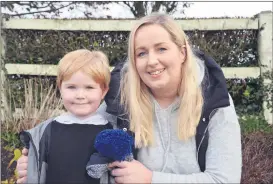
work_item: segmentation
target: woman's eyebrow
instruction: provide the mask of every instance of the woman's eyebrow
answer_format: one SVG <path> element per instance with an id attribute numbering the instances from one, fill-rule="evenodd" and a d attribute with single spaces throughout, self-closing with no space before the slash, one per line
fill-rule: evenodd
<path id="1" fill-rule="evenodd" d="M 160 42 L 153 45 L 156 47 L 160 45 L 165 44 L 166 44 L 166 42 Z M 138 46 L 140 47 L 136 47 L 135 50 L 144 49 L 146 48 L 143 46 Z"/>
<path id="2" fill-rule="evenodd" d="M 156 43 L 155 46 L 160 46 L 158 45 L 166 44 L 166 42 L 158 42 L 160 43 Z"/>

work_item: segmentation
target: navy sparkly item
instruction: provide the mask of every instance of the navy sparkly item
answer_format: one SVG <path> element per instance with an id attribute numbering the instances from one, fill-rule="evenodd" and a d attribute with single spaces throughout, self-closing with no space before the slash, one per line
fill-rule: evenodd
<path id="1" fill-rule="evenodd" d="M 115 161 L 124 161 L 126 157 L 128 157 L 131 153 L 132 155 L 133 138 L 125 131 L 118 129 L 114 130 L 110 129 L 105 129 L 107 130 L 104 130 L 98 134 L 95 140 L 95 149 L 103 156 L 111 159 Z"/>
<path id="2" fill-rule="evenodd" d="M 132 151 L 134 144 L 134 140 L 132 136 L 131 136 L 125 131 L 118 129 L 106 129 L 99 133 L 96 137 L 94 146 L 97 151 L 97 153 L 92 154 L 86 168 L 88 175 L 94 178 L 100 178 L 103 174 L 104 173 L 108 171 L 108 166 L 107 168 L 108 163 L 110 163 L 116 161 L 129 161 L 133 160 L 133 156 Z"/>

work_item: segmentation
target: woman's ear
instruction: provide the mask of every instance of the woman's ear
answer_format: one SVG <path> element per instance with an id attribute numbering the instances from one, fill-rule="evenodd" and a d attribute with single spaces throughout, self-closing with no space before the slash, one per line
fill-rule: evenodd
<path id="1" fill-rule="evenodd" d="M 186 59 L 187 57 L 187 52 L 186 45 L 182 45 L 180 49 L 181 55 L 181 59 L 183 64 Z"/>

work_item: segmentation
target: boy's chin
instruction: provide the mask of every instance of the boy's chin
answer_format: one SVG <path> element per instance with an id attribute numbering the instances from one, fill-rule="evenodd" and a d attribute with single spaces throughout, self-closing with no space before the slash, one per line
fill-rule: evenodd
<path id="1" fill-rule="evenodd" d="M 75 113 L 71 112 L 71 113 L 80 119 L 83 119 L 88 117 L 94 114 L 96 111 L 92 112 L 87 112 L 89 113 L 85 112 L 87 113 L 83 112 L 73 112 Z"/>

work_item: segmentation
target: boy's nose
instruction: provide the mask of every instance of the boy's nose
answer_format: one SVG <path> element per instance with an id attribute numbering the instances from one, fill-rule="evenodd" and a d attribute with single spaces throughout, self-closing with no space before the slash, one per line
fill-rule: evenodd
<path id="1" fill-rule="evenodd" d="M 85 96 L 85 95 L 83 90 L 78 90 L 76 94 L 76 97 L 81 99 L 86 97 Z"/>

